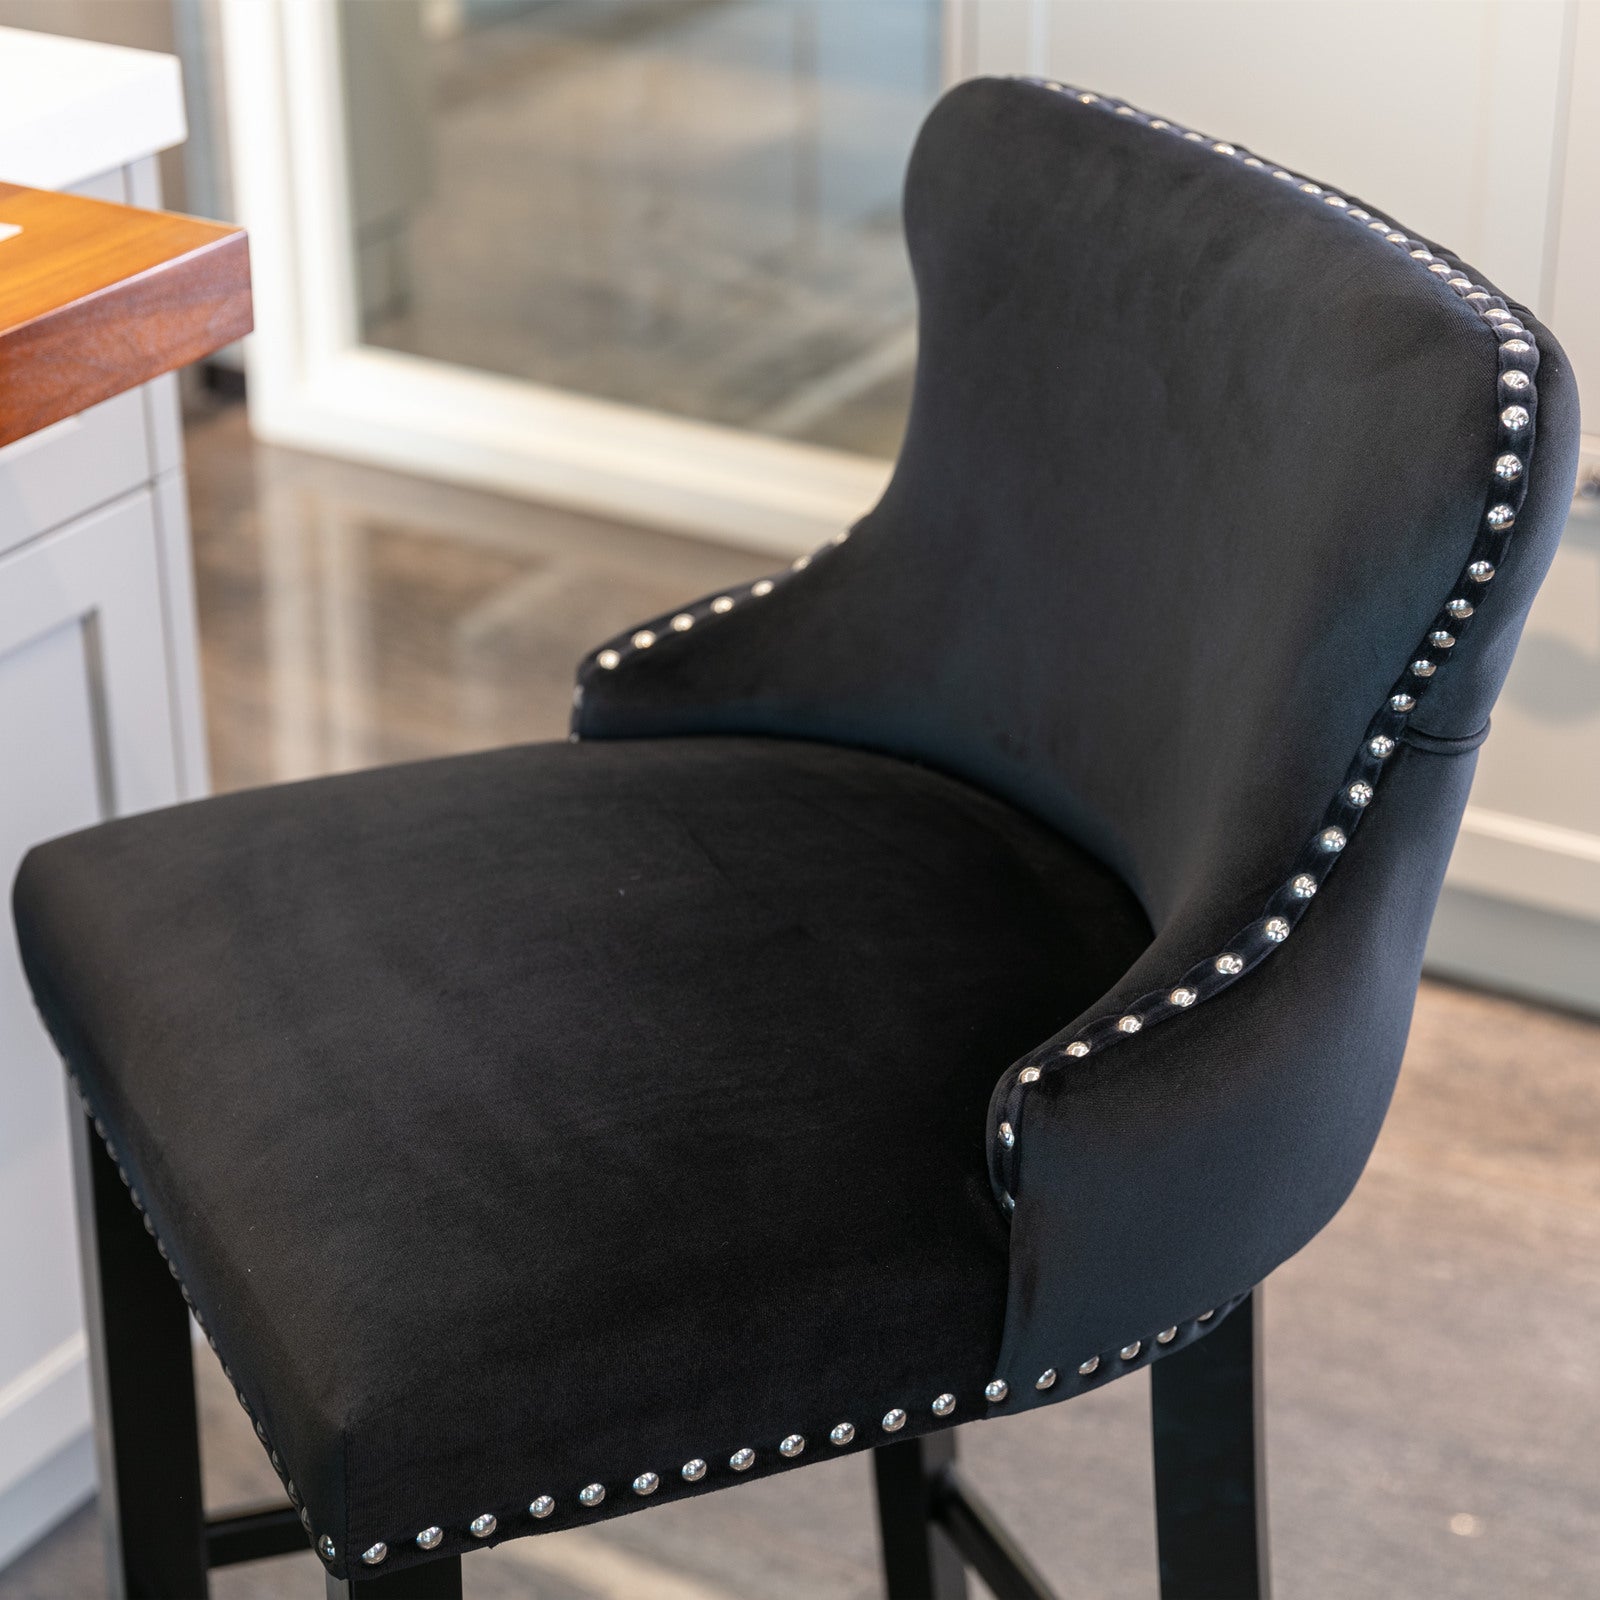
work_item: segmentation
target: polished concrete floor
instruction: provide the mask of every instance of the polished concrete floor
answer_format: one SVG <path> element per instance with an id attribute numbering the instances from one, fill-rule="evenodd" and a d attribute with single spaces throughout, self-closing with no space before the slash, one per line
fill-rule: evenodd
<path id="1" fill-rule="evenodd" d="M 1398 1097 L 1367 1175 L 1337 1220 L 1267 1285 L 1267 1373 L 1273 1567 L 1280 1600 L 1587 1600 L 1600 1589 L 1600 1023 L 1429 982 L 1423 988 Z M 222 788 L 475 745 L 564 734 L 572 660 L 594 640 L 681 599 L 762 570 L 761 558 L 249 444 L 237 411 L 224 411 L 191 433 L 200 600 L 216 782 Z M 865 1600 L 876 1593 L 869 1472 L 859 1456 L 585 1530 L 517 1542 L 467 1561 L 467 1584 L 475 1600 Z M 1068 1600 L 1153 1600 L 1155 1591 L 1146 1380 L 1139 1376 L 1061 1407 L 961 1430 L 968 1465 Z M 93 1512 L 86 1508 L 0 1577 L 0 1600 L 89 1600 L 103 1593 Z M 206 1478 L 217 1503 L 271 1495 L 276 1483 L 218 1372 L 202 1350 Z M 218 1575 L 218 1600 L 320 1595 L 318 1564 L 307 1554 Z"/>

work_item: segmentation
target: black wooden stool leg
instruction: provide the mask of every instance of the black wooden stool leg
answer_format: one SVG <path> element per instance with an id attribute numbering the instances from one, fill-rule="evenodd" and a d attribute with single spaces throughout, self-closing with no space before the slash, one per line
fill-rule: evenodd
<path id="1" fill-rule="evenodd" d="M 99 1505 L 106 1544 L 110 1600 L 204 1600 L 208 1592 L 197 1417 L 188 1314 L 181 1294 L 102 1142 L 74 1098 L 69 1107 L 99 1480 Z"/>
<path id="2" fill-rule="evenodd" d="M 946 1534 L 933 1520 L 940 1475 L 955 1456 L 954 1433 L 950 1430 L 878 1447 L 873 1454 L 887 1600 L 965 1600 L 968 1593 L 962 1559 Z"/>
<path id="3" fill-rule="evenodd" d="M 1261 1292 L 1259 1288 L 1205 1338 L 1157 1362 L 1151 1368 L 1157 1528 L 1162 1600 L 1266 1600 L 1269 1592 L 1261 1367 Z"/>
<path id="4" fill-rule="evenodd" d="M 461 1558 L 457 1556 L 390 1573 L 339 1579 L 327 1574 L 327 1600 L 462 1600 Z"/>

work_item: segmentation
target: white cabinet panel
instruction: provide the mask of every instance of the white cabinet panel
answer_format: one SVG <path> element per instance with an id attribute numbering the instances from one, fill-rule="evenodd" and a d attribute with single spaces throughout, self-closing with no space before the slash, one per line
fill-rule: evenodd
<path id="1" fill-rule="evenodd" d="M 146 402 L 143 391 L 133 389 L 0 448 L 0 555 L 91 508 L 108 502 L 145 482 L 151 474 L 151 457 L 146 428 Z"/>
<path id="2" fill-rule="evenodd" d="M 0 559 L 0 879 L 9 886 L 21 857 L 33 843 L 120 813 L 171 803 L 179 794 L 155 506 L 147 488 Z M 0 1324 L 0 1497 L 80 1436 L 88 1421 L 62 1068 L 37 1018 L 18 963 L 11 919 L 0 919 L 0 1281 L 23 1292 L 7 1294 Z"/>

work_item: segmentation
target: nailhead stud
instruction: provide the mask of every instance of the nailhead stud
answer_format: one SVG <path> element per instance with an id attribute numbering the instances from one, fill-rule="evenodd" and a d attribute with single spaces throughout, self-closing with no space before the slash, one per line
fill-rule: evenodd
<path id="1" fill-rule="evenodd" d="M 1372 786 L 1365 782 L 1356 782 L 1348 787 L 1347 796 L 1351 803 L 1359 807 L 1367 807 L 1374 797 L 1374 791 Z"/>
<path id="2" fill-rule="evenodd" d="M 331 1562 L 336 1559 L 337 1551 L 334 1543 L 330 1536 L 323 1534 L 317 1539 L 317 1549 L 320 1555 L 327 1561 Z"/>
<path id="3" fill-rule="evenodd" d="M 1093 1374 L 1099 1369 L 1100 1361 L 1099 1356 L 1092 1356 L 1080 1364 L 1077 1370 L 1080 1376 L 1089 1376 Z"/>
<path id="4" fill-rule="evenodd" d="M 735 1451 L 729 1459 L 729 1464 L 732 1469 L 739 1472 L 747 1471 L 755 1462 L 755 1452 L 747 1447 Z"/>
<path id="5" fill-rule="evenodd" d="M 1489 582 L 1495 575 L 1496 570 L 1492 563 L 1480 560 L 1470 564 L 1467 570 L 1469 575 L 1473 581 L 1482 584 Z"/>
<path id="6" fill-rule="evenodd" d="M 1399 693 L 1391 697 L 1389 704 L 1393 710 L 1402 714 L 1408 713 L 1415 708 L 1416 702 L 1413 696 L 1403 693 Z"/>
<path id="7" fill-rule="evenodd" d="M 656 640 L 656 635 L 648 629 L 643 629 L 633 634 L 631 642 L 635 648 L 642 650 L 652 647 Z"/>
<path id="8" fill-rule="evenodd" d="M 1004 1401 L 1009 1393 L 1009 1386 L 1006 1380 L 997 1378 L 986 1384 L 984 1392 L 987 1399 L 992 1403 L 999 1403 Z"/>
<path id="9" fill-rule="evenodd" d="M 384 1560 L 388 1553 L 388 1546 L 384 1541 L 378 1541 L 363 1552 L 361 1559 L 364 1564 L 371 1566 L 376 1566 Z"/>
<path id="10" fill-rule="evenodd" d="M 1292 891 L 1297 898 L 1308 899 L 1315 895 L 1318 887 L 1317 880 L 1308 874 L 1300 874 L 1293 879 L 1291 885 Z"/>
<path id="11" fill-rule="evenodd" d="M 1031 1084 L 1038 1081 L 1042 1075 L 1040 1067 L 1030 1066 L 1023 1069 L 1019 1074 L 1018 1082 L 1024 1084 Z"/>
<path id="12" fill-rule="evenodd" d="M 1119 1357 L 1124 1361 L 1132 1361 L 1138 1357 L 1143 1348 L 1142 1341 L 1135 1341 L 1119 1349 Z"/>
<path id="13" fill-rule="evenodd" d="M 1159 1332 L 1157 1336 L 1157 1343 L 1164 1346 L 1170 1344 L 1176 1337 L 1178 1329 L 1174 1326 Z"/>
<path id="14" fill-rule="evenodd" d="M 1186 1008 L 1193 1005 L 1198 997 L 1194 990 L 1186 987 L 1180 987 L 1171 991 L 1168 997 L 1170 1003 L 1180 1008 Z"/>
<path id="15" fill-rule="evenodd" d="M 1124 1015 L 1118 1021 L 1117 1026 L 1119 1031 L 1125 1034 L 1137 1033 L 1143 1026 L 1142 1019 L 1134 1015 Z"/>
<path id="16" fill-rule="evenodd" d="M 1511 526 L 1515 519 L 1514 509 L 1510 504 L 1499 503 L 1490 507 L 1486 515 L 1486 520 L 1491 528 L 1502 530 Z"/>
<path id="17" fill-rule="evenodd" d="M 1516 369 L 1511 369 L 1501 373 L 1500 380 L 1505 390 L 1511 393 L 1524 393 L 1531 387 L 1531 381 L 1526 373 Z"/>
<path id="18" fill-rule="evenodd" d="M 1486 321 L 1497 322 L 1504 321 L 1510 317 L 1509 311 L 1499 308 L 1493 308 L 1482 313 Z"/>
<path id="19" fill-rule="evenodd" d="M 1346 836 L 1342 830 L 1331 826 L 1318 835 L 1318 842 L 1322 850 L 1329 853 L 1336 853 L 1342 850 L 1347 842 Z"/>
<path id="20" fill-rule="evenodd" d="M 733 609 L 734 601 L 730 596 L 720 595 L 711 601 L 711 610 L 717 614 L 725 614 Z"/>
<path id="21" fill-rule="evenodd" d="M 1494 472 L 1496 477 L 1503 482 L 1514 482 L 1521 476 L 1523 468 L 1522 460 L 1516 455 L 1507 453 L 1497 457 L 1494 463 Z"/>
<path id="22" fill-rule="evenodd" d="M 541 1495 L 533 1500 L 528 1507 L 529 1514 L 536 1519 L 544 1519 L 549 1517 L 555 1509 L 555 1501 L 553 1497 L 548 1495 Z"/>
<path id="23" fill-rule="evenodd" d="M 882 1429 L 887 1432 L 896 1432 L 904 1426 L 906 1419 L 906 1412 L 899 1408 L 893 1408 L 886 1413 L 882 1419 Z"/>
<path id="24" fill-rule="evenodd" d="M 931 1408 L 935 1416 L 944 1417 L 949 1415 L 955 1410 L 957 1402 L 955 1395 L 947 1392 L 936 1397 L 932 1403 Z"/>
<path id="25" fill-rule="evenodd" d="M 1456 620 L 1464 620 L 1471 617 L 1474 613 L 1474 607 L 1469 601 L 1463 598 L 1454 598 L 1448 602 L 1445 609 Z"/>
<path id="26" fill-rule="evenodd" d="M 635 1494 L 644 1497 L 654 1494 L 659 1487 L 660 1481 L 659 1476 L 653 1472 L 646 1472 L 639 1475 L 633 1480 L 632 1487 Z"/>
<path id="27" fill-rule="evenodd" d="M 1530 353 L 1532 348 L 1529 343 L 1521 339 L 1511 339 L 1501 344 L 1501 349 L 1506 353 L 1519 356 Z"/>
<path id="28" fill-rule="evenodd" d="M 804 1436 L 797 1434 L 791 1434 L 782 1440 L 779 1447 L 780 1454 L 789 1459 L 797 1457 L 804 1451 L 806 1442 Z"/>
<path id="29" fill-rule="evenodd" d="M 443 1541 L 443 1529 L 437 1526 L 430 1526 L 417 1534 L 414 1541 L 418 1547 L 424 1550 L 433 1550 Z"/>
<path id="30" fill-rule="evenodd" d="M 1437 669 L 1436 663 L 1423 657 L 1412 662 L 1411 671 L 1415 676 L 1426 679 L 1434 675 Z"/>
<path id="31" fill-rule="evenodd" d="M 474 1518 L 469 1525 L 469 1530 L 473 1536 L 481 1539 L 486 1538 L 494 1532 L 497 1526 L 497 1519 L 493 1514 L 484 1513 Z"/>
<path id="32" fill-rule="evenodd" d="M 1511 405 L 1503 409 L 1500 414 L 1501 425 L 1509 432 L 1517 432 L 1527 427 L 1530 421 L 1530 414 L 1526 408 L 1520 405 Z"/>
<path id="33" fill-rule="evenodd" d="M 764 597 L 772 592 L 774 585 L 771 579 L 762 579 L 752 585 L 751 594 L 757 597 Z"/>
<path id="34" fill-rule="evenodd" d="M 1064 1052 L 1067 1056 L 1079 1058 L 1083 1057 L 1090 1053 L 1090 1047 L 1086 1042 L 1076 1041 L 1067 1046 Z"/>
<path id="35" fill-rule="evenodd" d="M 1263 926 L 1263 932 L 1269 940 L 1275 943 L 1281 943 L 1287 939 L 1291 930 L 1288 922 L 1281 918 L 1272 918 L 1267 920 Z"/>
<path id="36" fill-rule="evenodd" d="M 1053 1387 L 1059 1378 L 1055 1368 L 1047 1368 L 1035 1381 L 1035 1388 L 1039 1391 L 1046 1391 Z"/>
<path id="37" fill-rule="evenodd" d="M 1217 972 L 1226 976 L 1238 975 L 1243 969 L 1244 963 L 1241 957 L 1232 953 L 1224 953 L 1215 959 L 1214 966 Z"/>
<path id="38" fill-rule="evenodd" d="M 689 631 L 694 625 L 695 618 L 690 613 L 678 613 L 671 620 L 671 626 L 674 631 L 681 632 Z"/>
<path id="39" fill-rule="evenodd" d="M 1456 642 L 1455 636 L 1447 631 L 1443 630 L 1435 630 L 1429 634 L 1429 642 L 1434 648 L 1447 650 L 1453 648 Z"/>
<path id="40" fill-rule="evenodd" d="M 1392 753 L 1396 746 L 1394 739 L 1387 736 L 1379 735 L 1371 739 L 1368 743 L 1368 750 L 1374 756 L 1380 759 L 1385 758 Z"/>
<path id="41" fill-rule="evenodd" d="M 834 1445 L 840 1447 L 847 1445 L 854 1440 L 856 1431 L 854 1425 L 849 1422 L 842 1422 L 831 1429 L 829 1435 L 830 1442 Z"/>
<path id="42" fill-rule="evenodd" d="M 579 1491 L 578 1499 L 585 1508 L 592 1508 L 602 1503 L 606 1497 L 605 1487 L 599 1483 L 591 1483 Z"/>
<path id="43" fill-rule="evenodd" d="M 1012 1148 L 1016 1142 L 1014 1130 L 1009 1121 L 1003 1121 L 999 1124 L 998 1133 L 999 1140 L 1006 1149 Z"/>
<path id="44" fill-rule="evenodd" d="M 1215 1315 L 1215 1310 L 1208 1310 L 1198 1315 L 1196 1319 L 1198 1323 L 1206 1323 L 1213 1319 Z"/>
<path id="45" fill-rule="evenodd" d="M 708 1469 L 707 1464 L 703 1459 L 696 1458 L 684 1464 L 680 1470 L 680 1474 L 685 1481 L 696 1482 L 704 1478 Z"/>

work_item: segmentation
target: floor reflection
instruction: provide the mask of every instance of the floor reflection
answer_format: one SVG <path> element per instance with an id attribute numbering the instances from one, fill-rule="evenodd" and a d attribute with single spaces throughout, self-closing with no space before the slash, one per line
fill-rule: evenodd
<path id="1" fill-rule="evenodd" d="M 214 786 L 220 790 L 518 741 L 565 738 L 575 664 L 598 641 L 690 598 L 770 571 L 779 560 L 249 442 L 242 408 L 233 407 L 195 424 L 189 437 L 196 566 Z"/>

